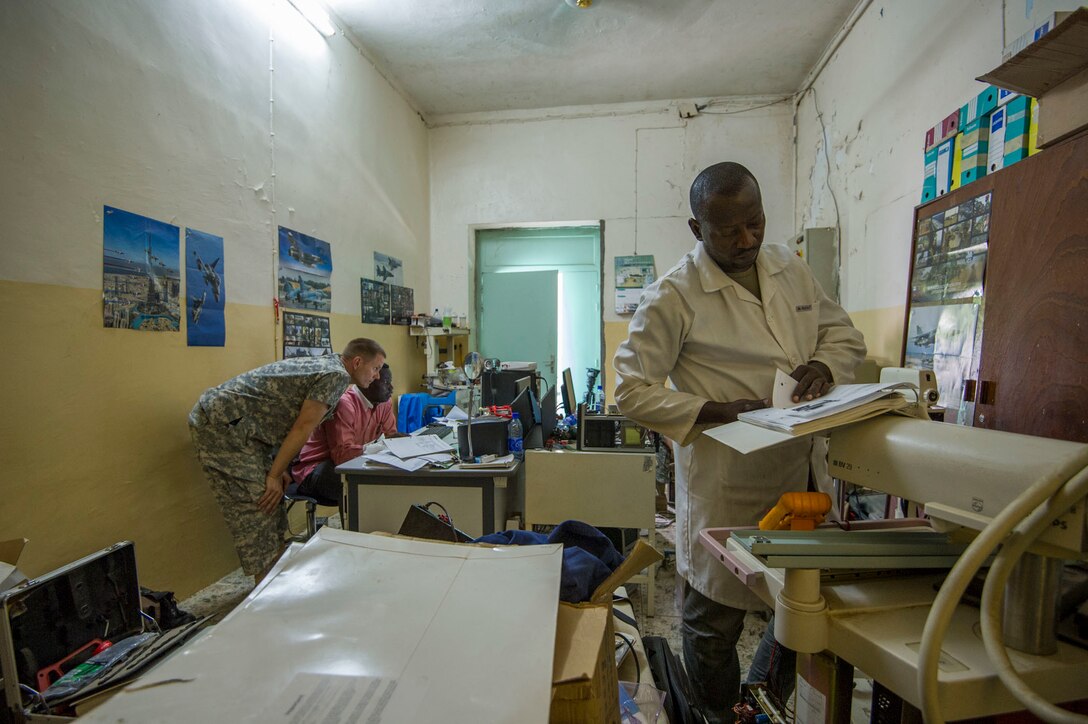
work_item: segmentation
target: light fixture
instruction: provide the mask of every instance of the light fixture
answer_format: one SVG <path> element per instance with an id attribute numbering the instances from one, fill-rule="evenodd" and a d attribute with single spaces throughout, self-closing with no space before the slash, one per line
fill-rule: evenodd
<path id="1" fill-rule="evenodd" d="M 574 8 L 583 9 L 587 9 L 591 7 L 593 3 L 593 0 L 565 0 L 566 4 Z"/>
<path id="2" fill-rule="evenodd" d="M 336 30 L 332 23 L 329 15 L 320 4 L 317 0 L 289 0 L 292 6 L 319 32 L 326 37 L 332 36 Z"/>

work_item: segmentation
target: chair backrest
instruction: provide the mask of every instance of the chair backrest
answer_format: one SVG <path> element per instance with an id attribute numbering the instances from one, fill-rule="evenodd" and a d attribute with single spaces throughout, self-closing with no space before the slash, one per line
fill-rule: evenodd
<path id="1" fill-rule="evenodd" d="M 405 393 L 400 396 L 398 405 L 397 420 L 398 431 L 402 433 L 410 433 L 433 421 L 435 417 L 445 414 L 446 406 L 453 406 L 456 402 L 456 393 L 452 392 L 442 397 L 434 397 L 426 393 Z"/>

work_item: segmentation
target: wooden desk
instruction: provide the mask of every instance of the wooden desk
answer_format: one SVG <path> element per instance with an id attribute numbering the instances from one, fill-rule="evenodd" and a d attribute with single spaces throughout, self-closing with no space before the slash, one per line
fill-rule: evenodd
<path id="1" fill-rule="evenodd" d="M 653 454 L 528 450 L 525 458 L 524 502 L 525 528 L 530 531 L 533 524 L 557 524 L 569 519 L 577 519 L 598 527 L 636 528 L 649 530 L 649 544 L 656 547 L 656 511 L 655 458 Z M 648 616 L 654 616 L 655 565 L 649 567 L 644 574 L 631 578 L 630 582 L 645 584 L 645 611 Z"/>
<path id="2" fill-rule="evenodd" d="M 347 514 L 346 525 L 348 530 L 363 532 L 383 531 L 397 533 L 411 505 L 435 501 L 447 509 L 456 527 L 475 537 L 503 530 L 509 513 L 520 508 L 522 464 L 518 462 L 508 468 L 463 470 L 458 466 L 445 470 L 430 468 L 409 472 L 380 465 L 368 465 L 361 456 L 335 468 L 344 480 L 344 507 Z"/>

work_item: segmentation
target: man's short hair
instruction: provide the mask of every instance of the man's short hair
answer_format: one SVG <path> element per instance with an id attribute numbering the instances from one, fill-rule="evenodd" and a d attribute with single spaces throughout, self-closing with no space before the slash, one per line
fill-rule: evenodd
<path id="1" fill-rule="evenodd" d="M 711 197 L 717 195 L 731 196 L 740 192 L 748 180 L 755 184 L 758 192 L 760 186 L 753 174 L 744 166 L 735 162 L 721 162 L 708 167 L 700 172 L 692 184 L 689 194 L 689 201 L 693 217 L 700 220 L 706 201 Z"/>
<path id="2" fill-rule="evenodd" d="M 344 349 L 342 356 L 346 358 L 362 357 L 365 359 L 371 359 L 379 354 L 383 357 L 387 356 L 384 349 L 374 340 L 367 338 L 355 338 L 348 343 Z"/>

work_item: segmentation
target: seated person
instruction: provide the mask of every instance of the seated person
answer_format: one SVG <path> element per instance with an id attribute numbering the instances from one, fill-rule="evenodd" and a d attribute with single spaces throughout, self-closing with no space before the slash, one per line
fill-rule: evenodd
<path id="1" fill-rule="evenodd" d="M 340 399 L 333 417 L 316 428 L 303 448 L 291 469 L 291 475 L 298 484 L 300 494 L 339 500 L 342 490 L 340 476 L 334 471 L 337 466 L 360 455 L 365 445 L 376 440 L 383 434 L 387 437 L 399 437 L 392 402 L 393 383 L 391 371 L 387 363 L 382 365 L 378 377 L 365 388 L 350 386 Z"/>

